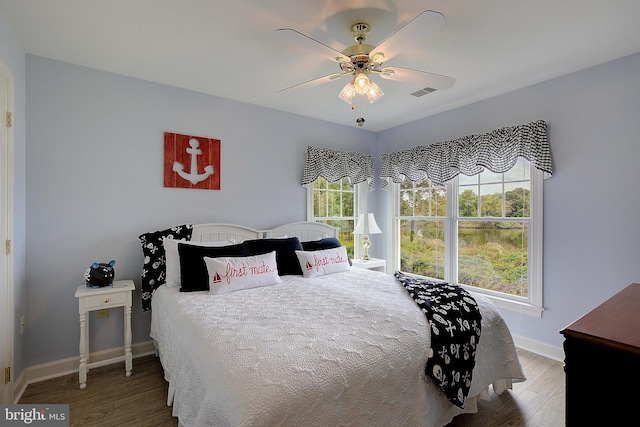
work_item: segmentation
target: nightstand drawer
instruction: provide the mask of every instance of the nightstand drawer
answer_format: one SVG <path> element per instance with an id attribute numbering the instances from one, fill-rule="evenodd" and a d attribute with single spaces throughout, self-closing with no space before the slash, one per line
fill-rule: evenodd
<path id="1" fill-rule="evenodd" d="M 83 303 L 86 310 L 92 310 L 110 306 L 115 305 L 122 305 L 126 303 L 130 293 L 117 292 L 117 293 L 106 294 L 96 295 L 87 296 L 83 298 Z"/>

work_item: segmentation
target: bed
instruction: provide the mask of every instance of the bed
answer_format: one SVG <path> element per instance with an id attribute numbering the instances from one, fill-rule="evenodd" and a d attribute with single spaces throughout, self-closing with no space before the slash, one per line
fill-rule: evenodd
<path id="1" fill-rule="evenodd" d="M 509 330 L 496 308 L 483 295 L 473 294 L 482 317 L 482 334 L 477 347 L 472 380 L 463 407 L 454 405 L 425 373 L 425 365 L 430 353 L 431 330 L 426 316 L 393 275 L 361 268 L 344 267 L 342 248 L 335 247 L 317 253 L 337 253 L 338 269 L 325 262 L 323 274 L 296 274 L 278 275 L 278 283 L 256 286 L 245 280 L 239 290 L 211 294 L 217 287 L 212 258 L 207 256 L 211 289 L 181 292 L 181 286 L 169 286 L 173 274 L 167 250 L 167 282 L 153 291 L 151 333 L 169 385 L 167 401 L 182 426 L 317 426 L 338 425 L 397 426 L 444 426 L 457 414 L 477 412 L 476 399 L 487 397 L 489 388 L 500 394 L 515 382 L 525 380 Z M 227 224 L 193 225 L 192 242 L 215 242 L 208 251 L 260 241 L 278 245 L 297 239 L 305 244 L 298 260 L 301 268 L 318 241 L 336 241 L 337 229 L 318 223 L 298 222 L 263 231 Z M 181 262 L 193 254 L 185 251 L 192 243 L 180 243 L 178 256 Z M 189 272 L 182 268 L 182 284 Z M 262 267 L 273 261 L 260 258 Z"/>

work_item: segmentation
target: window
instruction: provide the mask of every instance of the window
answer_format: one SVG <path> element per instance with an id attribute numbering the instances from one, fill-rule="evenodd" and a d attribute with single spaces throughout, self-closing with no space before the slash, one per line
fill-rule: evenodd
<path id="1" fill-rule="evenodd" d="M 355 257 L 359 255 L 359 249 L 354 247 L 354 225 L 359 212 L 366 212 L 366 192 L 374 189 L 373 169 L 373 157 L 368 155 L 312 146 L 308 146 L 302 180 L 302 185 L 308 188 L 307 197 L 307 220 L 320 222 L 339 228 L 339 241 L 345 246 L 350 257 Z"/>
<path id="2" fill-rule="evenodd" d="M 494 173 L 488 170 L 473 176 L 460 175 L 445 186 L 434 186 L 427 180 L 418 183 L 407 180 L 395 185 L 394 242 L 395 266 L 404 271 L 459 283 L 490 296 L 503 307 L 523 309 L 531 314 L 540 315 L 542 309 L 541 252 L 542 234 L 542 172 L 532 167 L 526 159 L 519 158 L 515 166 L 505 173 Z"/>
<path id="3" fill-rule="evenodd" d="M 349 256 L 354 258 L 354 237 L 353 232 L 358 215 L 360 203 L 367 203 L 360 200 L 366 197 L 366 189 L 359 190 L 362 184 L 353 185 L 348 177 L 334 182 L 330 182 L 321 177 L 315 180 L 308 190 L 308 220 L 319 222 L 339 228 L 339 240 L 346 249 Z"/>
<path id="4" fill-rule="evenodd" d="M 445 264 L 445 237 L 447 206 L 446 187 L 432 186 L 428 180 L 420 183 L 405 180 L 400 184 L 399 195 L 399 214 L 398 219 L 400 242 L 400 270 L 441 279 L 445 278 L 444 268 Z"/>

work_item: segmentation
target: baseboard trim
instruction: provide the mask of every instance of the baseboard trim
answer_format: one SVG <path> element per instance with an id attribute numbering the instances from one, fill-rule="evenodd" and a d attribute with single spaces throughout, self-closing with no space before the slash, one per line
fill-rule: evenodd
<path id="1" fill-rule="evenodd" d="M 34 383 L 70 374 L 77 373 L 79 369 L 79 356 L 75 356 L 26 368 L 15 382 L 14 387 L 14 403 L 18 402 L 28 385 Z M 117 358 L 123 355 L 124 347 L 119 347 L 91 353 L 89 354 L 89 361 L 93 368 L 119 362 Z M 132 352 L 133 358 L 137 358 L 155 354 L 156 350 L 153 340 L 132 344 Z"/>
<path id="2" fill-rule="evenodd" d="M 565 357 L 563 348 L 555 346 L 519 335 L 513 333 L 512 335 L 515 345 L 520 348 L 557 361 L 564 362 Z"/>

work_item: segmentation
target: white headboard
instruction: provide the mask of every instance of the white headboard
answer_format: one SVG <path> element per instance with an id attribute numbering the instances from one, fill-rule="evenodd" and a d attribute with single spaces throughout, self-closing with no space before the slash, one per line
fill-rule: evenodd
<path id="1" fill-rule="evenodd" d="M 284 236 L 291 237 L 297 237 L 301 241 L 308 241 L 315 240 L 327 237 L 338 237 L 339 229 L 325 224 L 314 222 L 308 222 L 304 221 L 300 222 L 290 223 L 267 230 L 265 237 L 280 237 Z"/>
<path id="2" fill-rule="evenodd" d="M 192 241 L 230 241 L 236 243 L 240 243 L 245 240 L 264 238 L 273 238 L 285 236 L 290 237 L 297 237 L 301 241 L 308 241 L 315 240 L 326 237 L 338 237 L 338 233 L 339 229 L 322 223 L 302 221 L 283 225 L 267 230 L 258 230 L 240 225 L 216 223 L 200 224 L 193 225 Z"/>
<path id="3" fill-rule="evenodd" d="M 209 223 L 207 224 L 201 224 L 193 225 L 192 241 L 228 241 L 236 243 L 240 243 L 246 240 L 263 238 L 265 232 L 247 227 L 231 224 Z"/>

